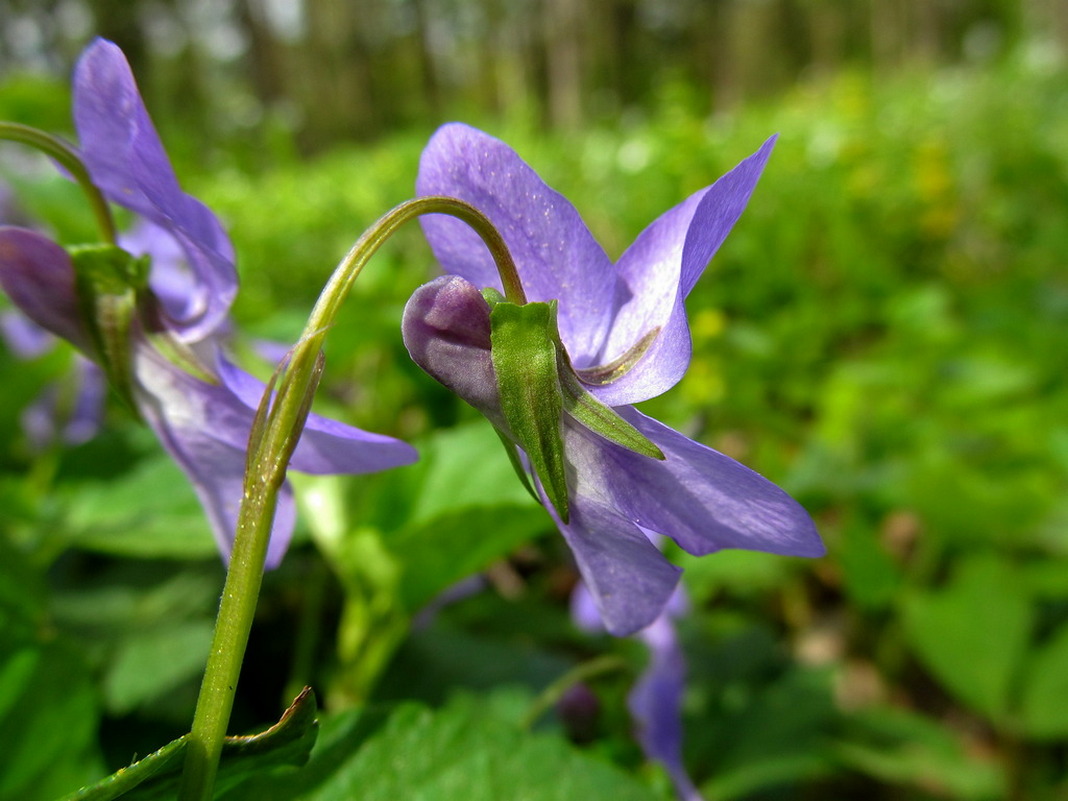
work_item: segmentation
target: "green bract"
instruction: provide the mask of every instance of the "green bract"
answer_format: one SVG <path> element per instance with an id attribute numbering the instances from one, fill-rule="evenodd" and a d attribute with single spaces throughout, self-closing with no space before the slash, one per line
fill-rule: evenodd
<path id="1" fill-rule="evenodd" d="M 83 317 L 87 324 L 99 362 L 122 398 L 134 410 L 131 343 L 130 331 L 137 311 L 138 295 L 147 285 L 150 262 L 148 256 L 136 257 L 112 244 L 96 244 L 69 248 Z"/>

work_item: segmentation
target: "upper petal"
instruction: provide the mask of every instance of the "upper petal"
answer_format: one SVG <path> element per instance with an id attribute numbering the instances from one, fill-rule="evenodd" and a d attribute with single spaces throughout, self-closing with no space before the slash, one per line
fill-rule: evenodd
<path id="1" fill-rule="evenodd" d="M 414 463 L 418 454 L 412 446 L 391 437 L 366 431 L 313 413 L 309 414 L 302 435 L 289 463 L 294 469 L 314 474 L 362 474 Z M 264 383 L 237 367 L 220 355 L 217 361 L 217 367 L 224 386 L 240 403 L 248 419 L 248 425 L 240 429 L 234 428 L 226 429 L 228 439 L 242 450 L 246 448 L 254 412 L 258 407 L 266 387 Z"/>
<path id="2" fill-rule="evenodd" d="M 772 136 L 755 152 L 710 186 L 698 192 L 654 221 L 625 252 L 618 263 L 618 272 L 624 286 L 623 301 L 616 314 L 600 362 L 607 363 L 618 358 L 649 332 L 659 330 L 661 335 L 631 370 L 612 383 L 593 391 L 601 400 L 611 405 L 629 404 L 653 397 L 669 389 L 681 378 L 689 364 L 691 347 L 683 301 L 744 210 L 770 154 L 775 140 Z"/>
<path id="3" fill-rule="evenodd" d="M 83 323 L 76 290 L 73 266 L 69 255 L 63 248 L 40 234 L 26 229 L 2 227 L 0 231 L 0 285 L 19 309 L 36 324 L 68 341 L 87 352 L 91 352 L 91 339 Z"/>
<path id="4" fill-rule="evenodd" d="M 546 185 L 530 167 L 506 144 L 466 125 L 452 123 L 436 131 L 422 155 L 417 186 L 418 195 L 445 195 L 462 199 L 482 211 L 501 233 L 515 262 L 529 301 L 559 300 L 560 335 L 573 359 L 581 364 L 598 355 L 609 327 L 617 283 L 614 267 L 569 201 Z M 497 272 L 486 246 L 465 223 L 442 214 L 423 217 L 424 232 L 445 272 L 464 277 L 479 287 L 502 288 Z"/>
<path id="5" fill-rule="evenodd" d="M 645 529 L 668 536 L 689 552 L 698 556 L 729 547 L 788 555 L 814 557 L 826 552 L 808 512 L 782 489 L 745 466 L 712 449 L 695 442 L 630 407 L 618 407 L 616 411 L 662 449 L 667 458 L 663 461 L 640 456 L 572 424 L 565 427 L 565 441 L 575 478 L 574 494 L 614 507 L 624 517 Z"/>
<path id="6" fill-rule="evenodd" d="M 189 342 L 202 338 L 224 320 L 238 288 L 233 249 L 219 221 L 206 206 L 182 191 L 142 100 L 127 61 L 117 46 L 100 38 L 88 47 L 74 70 L 74 116 L 84 160 L 94 182 L 109 199 L 136 212 L 169 231 L 182 246 L 196 280 L 184 306 L 173 320 L 178 333 Z"/>

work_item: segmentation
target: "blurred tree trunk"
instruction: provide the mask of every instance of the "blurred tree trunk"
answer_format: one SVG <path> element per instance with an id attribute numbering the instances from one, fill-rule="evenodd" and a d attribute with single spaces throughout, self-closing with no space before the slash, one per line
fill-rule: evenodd
<path id="1" fill-rule="evenodd" d="M 316 150 L 333 141 L 367 137 L 378 131 L 378 120 L 374 107 L 370 77 L 372 66 L 370 54 L 358 27 L 374 27 L 377 3 L 360 2 L 358 14 L 353 4 L 331 0 L 304 0 L 307 19 L 307 34 L 298 51 L 299 57 L 290 73 L 290 95 L 300 102 L 305 124 L 300 138 L 304 149 Z"/>
<path id="2" fill-rule="evenodd" d="M 412 0 L 412 5 L 416 30 L 416 39 L 419 44 L 416 54 L 419 64 L 419 70 L 422 81 L 422 92 L 428 114 L 435 120 L 440 119 L 443 107 L 441 91 L 434 54 L 434 47 L 431 38 L 426 0 Z"/>
<path id="3" fill-rule="evenodd" d="M 147 45 L 137 12 L 137 4 L 124 0 L 89 0 L 87 4 L 93 16 L 95 33 L 116 43 L 123 51 L 136 75 L 145 68 L 147 60 Z"/>
<path id="4" fill-rule="evenodd" d="M 545 0 L 545 28 L 544 32 L 547 72 L 548 104 L 549 119 L 552 125 L 564 129 L 576 129 L 583 121 L 582 46 L 580 34 L 584 20 L 583 0 Z"/>
<path id="5" fill-rule="evenodd" d="M 235 10 L 240 24 L 248 37 L 249 44 L 246 59 L 248 77 L 257 98 L 264 107 L 270 107 L 285 95 L 283 76 L 287 70 L 287 56 L 285 49 L 274 35 L 267 21 L 263 7 L 263 0 L 238 0 Z"/>

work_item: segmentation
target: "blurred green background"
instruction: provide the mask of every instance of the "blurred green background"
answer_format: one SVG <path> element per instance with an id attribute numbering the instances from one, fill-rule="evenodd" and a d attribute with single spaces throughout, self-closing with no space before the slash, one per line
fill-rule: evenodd
<path id="1" fill-rule="evenodd" d="M 68 71 L 87 39 L 101 33 L 124 47 L 185 188 L 218 212 L 236 243 L 243 286 L 235 314 L 248 336 L 292 341 L 333 266 L 366 225 L 412 193 L 420 149 L 438 123 L 460 118 L 506 140 L 575 205 L 613 257 L 659 213 L 711 182 L 776 131 L 780 140 L 748 210 L 689 299 L 695 358 L 682 384 L 642 408 L 783 484 L 813 513 L 830 553 L 814 563 L 733 551 L 697 560 L 677 553 L 695 608 L 679 625 L 690 662 L 685 712 L 687 766 L 709 799 L 1068 799 L 1068 7 L 1056 0 L 869 0 L 428 0 L 8 1 L 0 11 L 0 117 L 70 133 Z M 361 279 L 330 342 L 321 411 L 418 443 L 422 464 L 384 476 L 343 481 L 298 479 L 305 508 L 298 546 L 268 579 L 239 699 L 235 728 L 262 725 L 303 682 L 314 683 L 330 714 L 405 699 L 435 708 L 467 691 L 494 709 L 538 692 L 572 665 L 609 650 L 630 668 L 594 683 L 601 712 L 581 727 L 561 713 L 539 727 L 628 772 L 651 798 L 670 797 L 663 775 L 641 763 L 621 699 L 646 657 L 634 643 L 581 636 L 568 624 L 567 595 L 576 575 L 551 524 L 519 488 L 488 426 L 409 363 L 396 328 L 405 298 L 437 269 L 415 226 L 390 242 Z M 150 438 L 115 404 L 102 436 L 74 449 L 30 450 L 18 419 L 46 382 L 66 374 L 67 351 L 30 363 L 0 352 L 0 798 L 52 798 L 187 730 L 222 572 L 193 496 Z M 25 151 L 2 147 L 0 164 L 19 211 L 72 243 L 94 236 L 80 195 Z M 410 619 L 445 587 L 483 570 L 489 587 L 413 629 Z"/>

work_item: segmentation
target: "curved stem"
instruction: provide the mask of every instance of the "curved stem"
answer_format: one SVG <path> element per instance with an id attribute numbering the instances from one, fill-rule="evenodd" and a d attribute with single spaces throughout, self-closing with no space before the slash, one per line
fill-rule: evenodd
<path id="1" fill-rule="evenodd" d="M 628 665 L 620 656 L 609 654 L 599 656 L 586 662 L 577 665 L 552 682 L 533 700 L 520 723 L 520 728 L 529 729 L 551 708 L 560 701 L 564 695 L 572 686 L 607 673 L 624 670 Z"/>
<path id="2" fill-rule="evenodd" d="M 481 237 L 489 249 L 500 273 L 506 296 L 513 303 L 522 304 L 527 301 L 512 258 L 500 234 L 488 219 L 474 206 L 452 197 L 427 196 L 404 202 L 385 214 L 361 236 L 341 262 L 321 294 L 304 332 L 309 335 L 330 325 L 335 317 L 341 303 L 368 260 L 399 227 L 421 215 L 437 213 L 455 216 L 470 225 Z"/>
<path id="3" fill-rule="evenodd" d="M 35 148 L 49 156 L 66 169 L 87 195 L 99 228 L 106 242 L 113 245 L 117 243 L 117 232 L 107 201 L 92 180 L 84 164 L 73 147 L 58 137 L 29 126 L 12 122 L 0 121 L 0 139 L 18 142 Z"/>
<path id="4" fill-rule="evenodd" d="M 386 213 L 360 237 L 332 274 L 313 309 L 302 336 L 295 345 L 275 396 L 273 379 L 267 387 L 251 431 L 245 485 L 232 554 L 225 583 L 212 644 L 192 726 L 179 798 L 183 801 L 207 801 L 211 795 L 257 601 L 279 488 L 283 483 L 289 459 L 299 440 L 323 366 L 321 345 L 351 287 L 370 258 L 400 226 L 421 215 L 433 213 L 451 214 L 467 223 L 482 237 L 498 266 L 508 299 L 519 305 L 526 302 L 516 269 L 504 241 L 488 219 L 474 207 L 453 198 L 427 197 L 407 201 Z"/>

